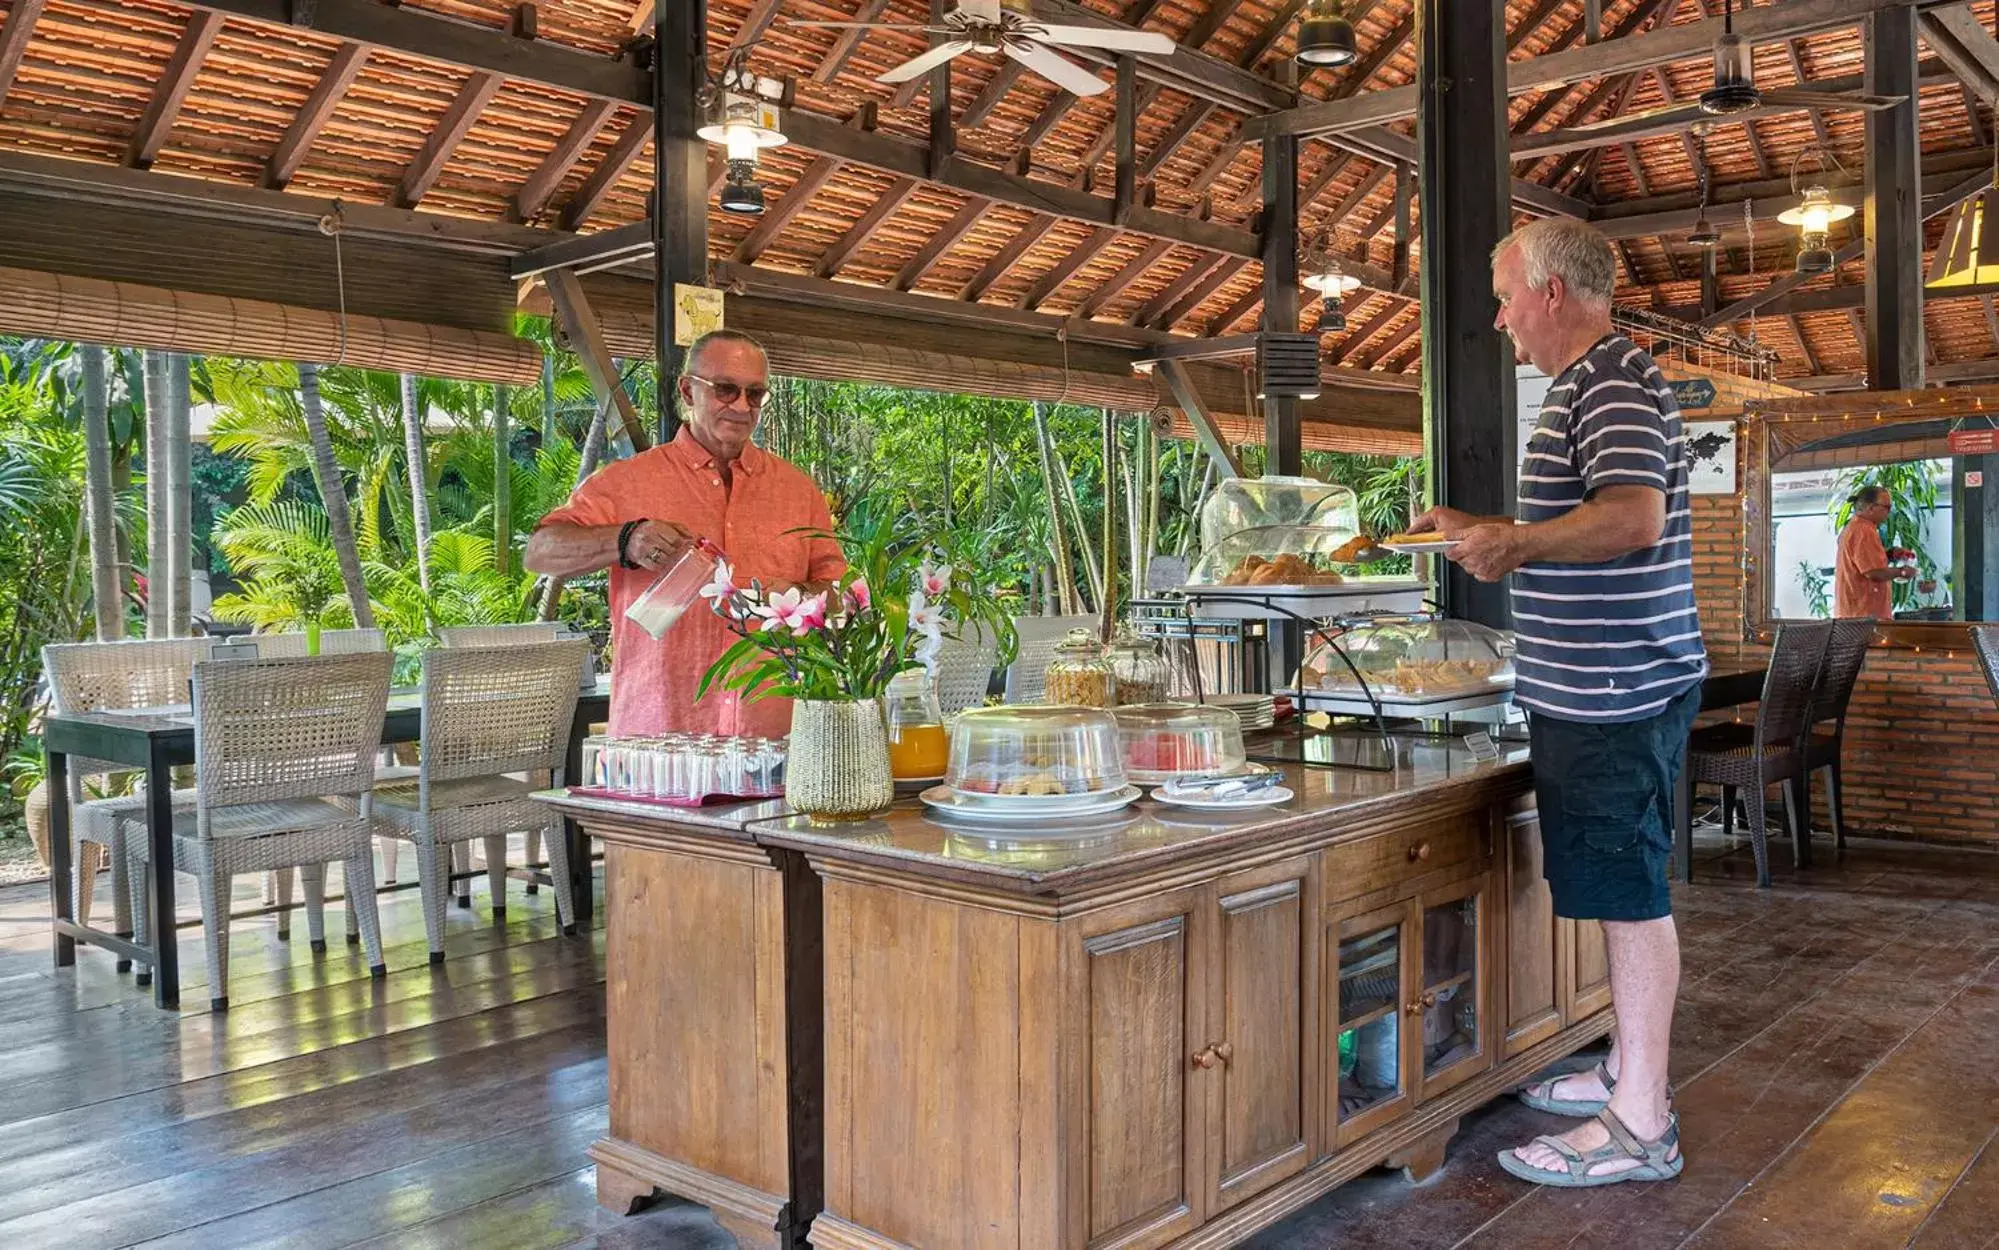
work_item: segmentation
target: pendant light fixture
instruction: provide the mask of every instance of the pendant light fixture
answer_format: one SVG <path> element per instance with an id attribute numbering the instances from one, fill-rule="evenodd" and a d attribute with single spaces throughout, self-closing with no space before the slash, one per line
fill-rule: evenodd
<path id="1" fill-rule="evenodd" d="M 1358 277 L 1345 273 L 1330 251 L 1329 236 L 1321 269 L 1303 278 L 1304 285 L 1320 295 L 1322 302 L 1322 314 L 1317 328 L 1320 333 L 1344 332 L 1346 325 L 1342 304 L 1345 296 L 1363 284 Z"/>
<path id="2" fill-rule="evenodd" d="M 1995 153 L 1994 179 L 1984 191 L 1960 204 L 1953 210 L 1937 252 L 1928 287 L 1944 289 L 1999 282 L 1999 215 L 1999 153 Z"/>
<path id="3" fill-rule="evenodd" d="M 768 84 L 751 73 L 740 53 L 726 64 L 719 80 L 705 92 L 706 123 L 697 130 L 698 138 L 724 148 L 727 176 L 718 203 L 724 211 L 744 215 L 760 215 L 765 209 L 764 188 L 755 181 L 755 169 L 762 149 L 784 145 L 788 140 L 780 128 L 777 108 L 763 97 L 782 90 L 782 84 Z"/>
<path id="4" fill-rule="evenodd" d="M 1351 64 L 1357 57 L 1356 36 L 1351 23 L 1345 15 L 1342 0 L 1308 0 L 1305 9 L 1299 19 L 1295 59 L 1304 67 L 1337 67 Z"/>
<path id="5" fill-rule="evenodd" d="M 1705 153 L 1705 134 L 1703 128 L 1696 128 L 1700 135 L 1698 151 L 1699 167 L 1697 172 L 1699 189 L 1699 204 L 1696 223 L 1686 242 L 1700 248 L 1710 250 L 1719 246 L 1722 237 L 1707 216 L 1710 187 L 1710 172 Z"/>
<path id="6" fill-rule="evenodd" d="M 1811 144 L 1799 152 L 1793 163 L 1791 175 L 1792 189 L 1802 197 L 1799 204 L 1779 214 L 1778 222 L 1798 227 L 1800 234 L 1800 247 L 1794 270 L 1801 275 L 1816 275 L 1831 272 L 1835 266 L 1835 257 L 1828 240 L 1831 224 L 1854 216 L 1855 209 L 1850 205 L 1833 202 L 1829 189 L 1822 182 L 1814 180 L 1800 190 L 1798 168 L 1807 155 L 1817 153 L 1822 174 L 1827 162 L 1844 173 L 1835 156 L 1818 144 Z"/>

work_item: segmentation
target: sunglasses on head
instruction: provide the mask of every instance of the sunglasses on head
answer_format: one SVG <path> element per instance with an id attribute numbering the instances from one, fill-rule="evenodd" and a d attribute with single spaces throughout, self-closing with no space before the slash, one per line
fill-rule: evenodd
<path id="1" fill-rule="evenodd" d="M 715 381 L 688 373 L 688 378 L 709 388 L 718 402 L 725 406 L 732 405 L 742 398 L 753 408 L 760 408 L 768 397 L 769 389 L 763 386 L 754 386 L 745 387 L 735 383 Z"/>

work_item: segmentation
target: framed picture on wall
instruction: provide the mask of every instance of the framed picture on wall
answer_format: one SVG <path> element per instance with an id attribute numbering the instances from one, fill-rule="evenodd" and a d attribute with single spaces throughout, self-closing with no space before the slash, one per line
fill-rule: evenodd
<path id="1" fill-rule="evenodd" d="M 1737 433 L 1734 421 L 1685 422 L 1684 431 L 1688 455 L 1690 493 L 1696 495 L 1729 495 L 1737 493 Z"/>

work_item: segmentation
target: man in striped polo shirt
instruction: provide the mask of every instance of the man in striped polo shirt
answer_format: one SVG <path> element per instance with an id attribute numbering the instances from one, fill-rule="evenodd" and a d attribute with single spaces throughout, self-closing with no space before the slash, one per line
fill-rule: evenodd
<path id="1" fill-rule="evenodd" d="M 1517 637 L 1516 700 L 1528 709 L 1544 861 L 1557 915 L 1603 921 L 1617 1022 L 1609 1059 L 1592 1070 L 1530 1086 L 1521 1098 L 1538 1109 L 1591 1120 L 1560 1137 L 1544 1137 L 1499 1156 L 1506 1171 L 1538 1183 L 1572 1187 L 1675 1177 L 1681 1169 L 1677 1120 L 1670 1110 L 1666 1069 L 1680 961 L 1668 890 L 1672 803 L 1707 665 L 1693 594 L 1687 464 L 1678 405 L 1652 358 L 1610 324 L 1615 265 L 1608 240 L 1582 221 L 1550 217 L 1513 232 L 1493 253 L 1498 327 L 1509 332 L 1518 357 L 1553 377 L 1520 471 L 1518 518 L 1481 518 L 1439 507 L 1413 525 L 1459 539 L 1449 557 L 1482 582 L 1513 576 L 1511 599 Z"/>

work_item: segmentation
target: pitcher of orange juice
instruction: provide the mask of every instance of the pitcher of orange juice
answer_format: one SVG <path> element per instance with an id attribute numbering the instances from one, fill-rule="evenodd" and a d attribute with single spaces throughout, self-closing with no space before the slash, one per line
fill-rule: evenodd
<path id="1" fill-rule="evenodd" d="M 948 766 L 948 737 L 934 685 L 928 672 L 918 668 L 893 677 L 883 698 L 892 776 L 898 781 L 940 780 Z"/>

